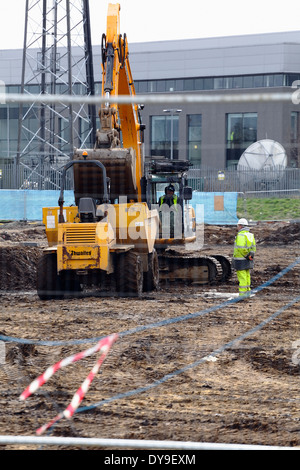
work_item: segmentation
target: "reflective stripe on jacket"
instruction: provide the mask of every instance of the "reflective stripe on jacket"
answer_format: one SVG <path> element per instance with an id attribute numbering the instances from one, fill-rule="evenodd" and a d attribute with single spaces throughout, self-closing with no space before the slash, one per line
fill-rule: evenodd
<path id="1" fill-rule="evenodd" d="M 167 198 L 166 198 L 165 194 L 164 196 L 161 196 L 159 200 L 159 204 L 160 206 L 166 203 L 171 206 L 173 206 L 171 205 L 177 206 L 177 201 L 178 199 L 176 195 L 173 195 L 172 200 Z"/>
<path id="2" fill-rule="evenodd" d="M 256 252 L 256 245 L 255 238 L 253 234 L 249 232 L 249 229 L 243 228 L 238 233 L 235 240 L 233 257 L 237 259 L 244 259 L 250 251 L 251 252 Z"/>

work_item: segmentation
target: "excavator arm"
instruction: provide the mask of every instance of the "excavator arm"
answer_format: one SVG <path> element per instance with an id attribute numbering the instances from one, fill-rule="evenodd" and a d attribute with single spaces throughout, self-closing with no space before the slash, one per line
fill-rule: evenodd
<path id="1" fill-rule="evenodd" d="M 144 129 L 139 120 L 139 110 L 137 104 L 118 104 L 108 100 L 118 95 L 135 96 L 135 90 L 129 60 L 128 45 L 126 35 L 122 36 L 120 32 L 120 4 L 108 4 L 107 31 L 102 37 L 102 96 L 108 99 L 101 107 L 99 112 L 100 128 L 97 132 L 95 145 L 93 150 L 81 149 L 75 152 L 74 158 L 80 158 L 84 150 L 86 159 L 100 160 L 105 165 L 110 182 L 112 200 L 121 196 L 126 196 L 130 201 L 141 202 L 142 198 L 141 180 L 144 174 L 144 160 L 142 152 L 142 133 Z M 78 178 L 76 186 L 76 172 L 75 173 L 75 185 L 81 195 L 85 192 L 81 187 L 81 182 Z M 102 189 L 95 187 L 94 196 Z M 88 182 L 92 183 L 93 179 L 91 174 Z"/>
<path id="2" fill-rule="evenodd" d="M 126 34 L 122 37 L 120 33 L 120 4 L 109 4 L 108 8 L 106 37 L 102 39 L 102 66 L 103 70 L 102 91 L 102 96 L 111 97 L 120 95 L 129 96 L 135 96 L 135 91 L 129 59 L 128 44 Z M 111 104 L 110 107 L 107 102 L 100 110 L 100 120 L 110 109 L 114 118 L 110 121 L 115 130 L 122 133 L 123 148 L 133 148 L 136 156 L 136 165 L 135 163 L 137 189 L 139 196 L 139 201 L 141 201 L 141 184 L 140 182 L 144 172 L 144 165 L 141 148 L 142 140 L 142 132 L 144 128 L 139 121 L 138 104 Z"/>

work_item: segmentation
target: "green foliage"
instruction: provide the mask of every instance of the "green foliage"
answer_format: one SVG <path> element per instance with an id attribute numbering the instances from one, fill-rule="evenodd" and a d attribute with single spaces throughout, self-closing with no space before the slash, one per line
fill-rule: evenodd
<path id="1" fill-rule="evenodd" d="M 237 214 L 238 218 L 242 217 L 246 217 L 250 220 L 258 221 L 261 220 L 277 220 L 300 219 L 300 199 L 296 198 L 246 198 L 248 199 L 238 198 L 237 209 Z"/>

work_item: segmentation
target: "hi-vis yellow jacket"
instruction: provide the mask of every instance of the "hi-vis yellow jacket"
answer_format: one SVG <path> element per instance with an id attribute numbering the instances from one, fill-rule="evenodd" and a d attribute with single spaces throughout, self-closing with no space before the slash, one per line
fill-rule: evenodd
<path id="1" fill-rule="evenodd" d="M 174 205 L 175 210 L 176 208 L 178 199 L 176 195 L 172 195 L 174 196 L 171 198 L 166 198 L 166 196 L 164 195 L 159 198 L 159 206 L 160 206 L 166 203 L 170 206 Z"/>
<path id="2" fill-rule="evenodd" d="M 248 269 L 254 266 L 246 258 L 250 252 L 255 253 L 256 251 L 256 244 L 254 234 L 250 233 L 248 229 L 244 227 L 238 232 L 235 240 L 233 257 L 234 259 L 235 269 Z"/>

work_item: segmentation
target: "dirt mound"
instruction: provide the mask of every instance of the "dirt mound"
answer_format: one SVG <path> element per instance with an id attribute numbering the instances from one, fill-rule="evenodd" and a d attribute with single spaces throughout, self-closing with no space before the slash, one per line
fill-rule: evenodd
<path id="1" fill-rule="evenodd" d="M 300 222 L 261 222 L 249 227 L 254 234 L 257 244 L 265 244 L 269 243 L 284 244 L 299 243 L 300 237 Z M 237 229 L 236 226 L 204 226 L 204 241 L 206 246 L 211 244 L 213 245 L 221 243 L 224 245 L 233 245 Z"/>
<path id="2" fill-rule="evenodd" d="M 36 282 L 36 271 L 37 261 L 41 253 L 41 249 L 38 247 L 23 246 L 17 245 L 11 246 L 0 246 L 0 290 L 18 290 L 31 289 L 35 288 Z"/>
<path id="3" fill-rule="evenodd" d="M 1 224 L 0 225 L 0 243 L 19 243 L 31 241 L 37 243 L 46 243 L 46 239 L 45 228 L 43 224 L 39 222 L 33 223 L 29 223 L 25 221 L 17 221 Z"/>
<path id="4" fill-rule="evenodd" d="M 261 244 L 264 243 L 271 243 L 275 242 L 276 244 L 299 243 L 300 237 L 300 223 L 275 223 L 271 225 L 267 224 L 259 231 L 259 236 L 258 240 Z"/>

